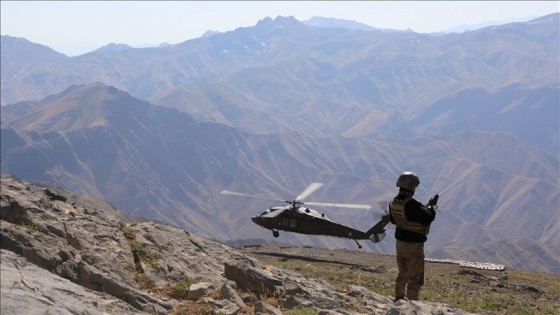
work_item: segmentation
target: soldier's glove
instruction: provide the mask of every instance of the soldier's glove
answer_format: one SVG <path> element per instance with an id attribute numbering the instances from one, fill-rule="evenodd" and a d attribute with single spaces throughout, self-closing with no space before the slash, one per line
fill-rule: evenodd
<path id="1" fill-rule="evenodd" d="M 437 209 L 437 204 L 439 197 L 439 195 L 437 194 L 429 200 L 428 205 L 429 206 L 431 206 L 435 208 L 433 209 Z"/>
<path id="2" fill-rule="evenodd" d="M 383 215 L 381 219 L 382 219 L 383 222 L 387 222 L 387 224 L 390 220 L 390 215 L 388 214 L 384 214 L 386 215 Z"/>
<path id="3" fill-rule="evenodd" d="M 436 213 L 435 209 L 437 209 L 437 207 L 436 205 L 434 209 L 434 206 L 428 206 L 427 208 L 434 217 L 435 220 Z"/>

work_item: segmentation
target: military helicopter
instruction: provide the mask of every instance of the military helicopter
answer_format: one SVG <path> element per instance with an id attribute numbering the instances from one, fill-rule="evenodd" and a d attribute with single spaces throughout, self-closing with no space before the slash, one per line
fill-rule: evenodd
<path id="1" fill-rule="evenodd" d="M 312 183 L 298 196 L 292 200 L 285 200 L 224 190 L 220 194 L 225 194 L 245 197 L 256 198 L 285 202 L 289 205 L 281 206 L 271 207 L 260 214 L 256 215 L 251 218 L 254 223 L 264 228 L 271 230 L 274 237 L 279 237 L 279 230 L 310 235 L 320 235 L 331 236 L 350 239 L 354 240 L 360 249 L 362 248 L 358 240 L 370 239 L 374 243 L 381 242 L 385 236 L 385 227 L 389 221 L 389 215 L 384 215 L 372 228 L 365 232 L 334 222 L 324 214 L 307 206 L 341 207 L 363 209 L 368 209 L 372 206 L 367 205 L 351 204 L 307 202 L 302 201 L 325 184 L 319 183 Z"/>

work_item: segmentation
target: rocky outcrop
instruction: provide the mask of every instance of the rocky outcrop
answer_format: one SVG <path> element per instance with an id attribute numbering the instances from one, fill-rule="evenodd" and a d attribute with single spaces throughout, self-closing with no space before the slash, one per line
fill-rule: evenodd
<path id="1" fill-rule="evenodd" d="M 319 314 L 466 314 L 443 304 L 402 301 L 393 304 L 391 297 L 381 296 L 362 287 L 353 287 L 346 293 L 337 292 L 333 286 L 321 280 L 307 279 L 300 274 L 272 266 L 264 266 L 256 259 L 249 257 L 230 247 L 175 228 L 150 222 L 133 222 L 105 202 L 80 196 L 41 184 L 33 184 L 2 174 L 0 204 L 1 225 L 0 229 L 2 256 L 1 314 L 69 313 L 108 314 L 168 314 L 176 311 L 176 305 L 188 301 L 203 301 L 212 306 L 205 312 L 216 314 L 281 314 L 283 310 L 305 307 L 316 309 Z M 271 305 L 269 298 L 274 299 L 278 304 Z"/>
<path id="2" fill-rule="evenodd" d="M 109 294 L 88 289 L 50 272 L 31 263 L 25 258 L 7 250 L 1 249 L 1 285 L 0 306 L 2 314 L 100 314 L 140 314 L 144 313 L 129 304 Z"/>

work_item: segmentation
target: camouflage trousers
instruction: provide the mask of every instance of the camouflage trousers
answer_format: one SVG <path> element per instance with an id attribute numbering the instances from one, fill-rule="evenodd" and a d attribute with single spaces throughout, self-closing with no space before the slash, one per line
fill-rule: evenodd
<path id="1" fill-rule="evenodd" d="M 396 299 L 401 299 L 405 297 L 405 287 L 406 289 L 406 297 L 410 300 L 418 300 L 419 292 L 424 283 L 424 243 L 417 243 L 405 242 L 397 240 L 396 245 L 398 272 L 395 285 L 395 295 Z"/>

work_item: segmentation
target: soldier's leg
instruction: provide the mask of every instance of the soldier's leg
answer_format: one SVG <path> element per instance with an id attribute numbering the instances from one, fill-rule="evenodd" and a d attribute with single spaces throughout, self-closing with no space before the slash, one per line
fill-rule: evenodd
<path id="1" fill-rule="evenodd" d="M 408 248 L 408 266 L 409 278 L 407 288 L 407 298 L 410 300 L 418 300 L 419 296 L 419 292 L 424 283 L 424 243 L 413 243 Z"/>
<path id="2" fill-rule="evenodd" d="M 398 240 L 396 241 L 397 261 L 398 269 L 398 273 L 395 284 L 395 300 L 403 299 L 405 296 L 405 289 L 408 279 L 408 263 L 405 255 L 406 253 L 405 247 L 405 243 Z"/>

